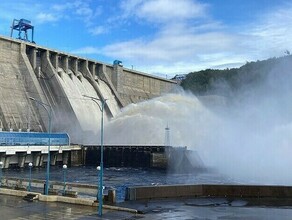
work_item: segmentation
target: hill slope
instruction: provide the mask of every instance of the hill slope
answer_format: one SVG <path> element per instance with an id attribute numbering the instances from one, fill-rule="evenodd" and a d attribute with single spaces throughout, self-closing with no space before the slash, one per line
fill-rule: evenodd
<path id="1" fill-rule="evenodd" d="M 253 62 L 249 62 L 239 68 L 235 68 L 222 70 L 214 69 L 208 69 L 196 72 L 192 72 L 187 75 L 186 79 L 182 81 L 181 85 L 184 89 L 192 92 L 197 95 L 219 95 L 230 96 L 242 91 L 249 87 L 253 87 L 258 85 L 265 81 L 268 77 L 271 72 L 273 76 L 277 76 L 274 74 L 287 74 L 292 72 L 292 55 L 276 58 L 271 58 L 267 60 Z"/>

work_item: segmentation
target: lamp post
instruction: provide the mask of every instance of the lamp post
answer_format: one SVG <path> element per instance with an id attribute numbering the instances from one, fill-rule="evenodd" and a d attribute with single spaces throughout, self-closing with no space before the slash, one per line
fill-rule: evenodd
<path id="1" fill-rule="evenodd" d="M 97 193 L 96 198 L 97 196 L 97 201 L 100 202 L 99 192 L 100 190 L 99 185 L 99 181 L 97 181 Z M 97 166 L 96 170 L 97 168 L 97 176 L 99 180 L 100 171 L 101 167 L 99 166 Z"/>
<path id="2" fill-rule="evenodd" d="M 104 127 L 104 109 L 107 99 L 100 99 L 93 97 L 85 95 L 82 96 L 89 98 L 97 104 L 101 112 L 101 138 L 100 142 L 101 140 L 100 159 L 100 173 L 99 178 L 100 176 L 99 187 L 99 200 L 98 215 L 101 216 L 102 216 L 102 210 L 103 200 L 102 196 L 103 188 L 103 151 L 103 145 Z M 96 100 L 101 101 L 101 107 L 100 104 Z"/>
<path id="3" fill-rule="evenodd" d="M 4 162 L 0 161 L 0 188 L 2 184 L 2 173 L 3 163 Z"/>
<path id="4" fill-rule="evenodd" d="M 65 195 L 66 183 L 66 174 L 67 166 L 65 163 L 63 166 L 63 195 Z"/>
<path id="5" fill-rule="evenodd" d="M 29 168 L 29 185 L 28 190 L 30 193 L 31 189 L 31 172 L 33 164 L 31 162 L 28 164 Z"/>
<path id="6" fill-rule="evenodd" d="M 49 121 L 48 122 L 48 136 L 49 134 L 48 143 L 48 149 L 47 166 L 46 177 L 45 194 L 48 195 L 49 193 L 49 185 L 50 167 L 50 154 L 51 136 L 51 126 L 52 110 L 51 106 L 47 104 L 35 99 L 36 98 L 30 97 L 28 98 L 33 101 L 34 101 L 42 106 L 46 111 L 47 112 Z"/>

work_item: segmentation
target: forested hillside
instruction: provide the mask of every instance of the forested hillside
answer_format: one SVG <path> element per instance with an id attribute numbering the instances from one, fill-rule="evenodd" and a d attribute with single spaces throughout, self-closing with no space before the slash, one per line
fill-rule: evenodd
<path id="1" fill-rule="evenodd" d="M 192 72 L 187 75 L 186 79 L 182 81 L 181 86 L 186 90 L 192 91 L 195 95 L 204 95 L 213 94 L 228 96 L 233 95 L 241 90 L 250 86 L 255 86 L 259 83 L 265 81 L 269 74 L 276 71 L 276 74 L 284 74 L 292 71 L 292 55 L 276 58 L 271 58 L 267 60 L 252 62 L 248 62 L 244 65 L 239 68 L 235 68 L 222 70 L 214 69 L 208 69 L 196 72 Z"/>

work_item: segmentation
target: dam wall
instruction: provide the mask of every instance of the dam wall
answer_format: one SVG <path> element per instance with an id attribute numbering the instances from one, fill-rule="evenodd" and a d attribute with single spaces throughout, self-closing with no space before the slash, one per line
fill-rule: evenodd
<path id="1" fill-rule="evenodd" d="M 119 95 L 125 104 L 134 103 L 144 100 L 150 99 L 162 95 L 163 93 L 170 92 L 176 82 L 169 80 L 162 78 L 157 77 L 137 71 L 132 70 L 124 68 L 119 65 L 114 65 L 113 68 L 107 67 L 107 70 L 110 74 L 110 78 Z"/>
<path id="2" fill-rule="evenodd" d="M 0 130 L 21 131 L 48 131 L 49 121 L 49 116 L 48 112 L 52 109 L 52 114 L 51 123 L 53 132 L 67 132 L 71 137 L 72 142 L 78 144 L 91 143 L 92 136 L 98 132 L 101 118 L 101 113 L 99 105 L 90 99 L 84 97 L 84 95 L 90 96 L 100 100 L 106 99 L 105 114 L 105 122 L 116 115 L 122 108 L 129 104 L 153 98 L 169 92 L 176 86 L 176 82 L 125 68 L 120 65 L 112 65 L 87 59 L 70 54 L 50 49 L 34 44 L 0 36 Z M 36 102 L 31 100 L 30 97 L 48 105 L 42 106 Z"/>

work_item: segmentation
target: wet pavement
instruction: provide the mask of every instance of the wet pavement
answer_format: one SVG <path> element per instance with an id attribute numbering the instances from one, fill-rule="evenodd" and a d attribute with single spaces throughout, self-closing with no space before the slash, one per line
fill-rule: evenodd
<path id="1" fill-rule="evenodd" d="M 131 207 L 136 208 L 140 210 L 144 210 L 145 214 L 142 220 L 166 220 L 164 219 L 171 220 L 219 220 L 229 220 L 233 219 L 238 220 L 264 220 L 275 219 L 292 220 L 292 207 L 283 206 L 279 207 L 264 207 L 256 206 L 250 207 L 246 206 L 248 202 L 241 200 L 235 200 L 229 201 L 223 198 L 218 198 L 212 199 L 191 199 L 178 201 L 168 200 L 170 201 L 163 200 L 159 201 L 159 200 L 149 202 L 142 204 L 133 203 Z"/>
<path id="2" fill-rule="evenodd" d="M 69 219 L 77 220 L 78 219 L 90 220 L 93 219 L 100 219 L 97 214 L 97 208 L 95 207 L 84 206 L 53 202 L 51 203 L 47 203 L 38 201 L 28 202 L 19 197 L 3 195 L 0 195 L 0 219 L 11 220 L 23 220 L 28 219 L 33 220 L 46 219 L 50 220 Z M 102 219 L 130 219 L 133 215 L 132 213 L 122 212 L 117 212 L 106 210 L 104 210 L 104 215 Z"/>
<path id="3" fill-rule="evenodd" d="M 176 201 L 172 200 L 159 200 L 144 202 L 127 202 L 119 204 L 121 206 L 137 209 L 143 212 L 143 214 L 136 214 L 125 212 L 108 210 L 104 209 L 104 213 L 101 219 L 97 214 L 97 207 L 92 207 L 60 203 L 47 203 L 38 201 L 30 202 L 24 201 L 21 197 L 17 197 L 4 195 L 0 195 L 0 219 L 11 220 L 9 219 L 20 220 L 29 219 L 33 220 L 38 219 L 77 219 L 91 220 L 93 219 L 134 220 L 138 219 L 147 220 L 163 220 L 167 219 L 174 220 L 211 220 L 224 219 L 228 220 L 233 219 L 237 219 L 241 220 L 246 219 L 250 220 L 271 219 L 279 219 L 288 220 L 292 219 L 292 207 L 290 206 L 273 207 L 247 206 L 247 201 L 241 200 L 227 200 L 223 198 L 213 199 L 209 198 L 197 199 L 188 199 Z"/>
<path id="4" fill-rule="evenodd" d="M 82 216 L 90 213 L 90 210 L 86 211 L 81 209 L 77 207 L 67 207 L 63 204 L 51 203 L 45 203 L 36 201 L 34 202 L 28 202 L 23 200 L 19 197 L 0 195 L 0 201 L 1 205 L 0 207 L 1 219 L 15 219 L 19 220 L 24 219 L 77 219 Z"/>

